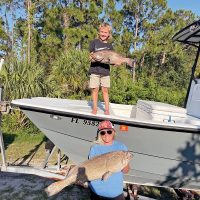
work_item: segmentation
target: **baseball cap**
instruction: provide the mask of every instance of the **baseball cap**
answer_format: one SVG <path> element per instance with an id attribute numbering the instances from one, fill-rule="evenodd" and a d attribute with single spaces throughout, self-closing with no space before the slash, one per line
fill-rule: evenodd
<path id="1" fill-rule="evenodd" d="M 114 129 L 114 126 L 110 121 L 106 120 L 107 121 L 103 121 L 99 123 L 98 127 L 98 131 L 105 129 Z"/>

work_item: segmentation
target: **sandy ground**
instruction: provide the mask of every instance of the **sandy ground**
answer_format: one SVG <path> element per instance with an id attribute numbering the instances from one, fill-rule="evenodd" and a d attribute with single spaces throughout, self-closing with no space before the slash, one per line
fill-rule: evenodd
<path id="1" fill-rule="evenodd" d="M 56 195 L 50 198 L 47 197 L 45 191 L 44 193 L 44 188 L 45 188 L 54 181 L 49 179 L 33 175 L 21 174 L 4 172 L 0 172 L 0 200 L 43 200 L 47 199 L 66 200 L 85 200 L 89 199 L 89 190 L 79 186 L 70 186 L 64 189 L 63 191 Z"/>
<path id="2" fill-rule="evenodd" d="M 44 191 L 44 189 L 54 181 L 49 179 L 34 175 L 23 174 L 7 172 L 0 172 L 0 200 L 44 200 L 48 199 L 51 200 L 89 200 L 89 194 L 90 196 L 89 190 L 77 185 L 70 186 L 61 191 L 60 193 L 54 196 L 49 198 Z M 155 199 L 142 196 L 139 195 L 139 200 L 155 200 Z"/>
<path id="3" fill-rule="evenodd" d="M 70 186 L 64 189 L 59 193 L 49 198 L 44 191 L 45 188 L 55 181 L 50 179 L 34 175 L 9 172 L 4 172 L 0 171 L 0 200 L 47 200 L 45 199 L 54 200 L 89 200 L 90 193 L 89 190 L 81 186 L 75 185 Z M 155 199 L 164 200 L 175 200 L 179 199 L 186 200 L 200 200 L 200 196 L 196 195 L 193 197 L 187 197 L 178 198 L 173 191 L 164 188 L 161 190 L 156 189 L 153 193 L 149 190 L 151 187 L 149 188 L 143 188 L 142 191 L 143 196 L 139 196 L 139 200 L 157 200 Z M 149 197 L 148 193 L 153 194 L 151 198 L 145 196 L 145 192 Z M 157 197 L 156 199 L 155 195 L 157 192 L 161 193 L 156 195 Z"/>

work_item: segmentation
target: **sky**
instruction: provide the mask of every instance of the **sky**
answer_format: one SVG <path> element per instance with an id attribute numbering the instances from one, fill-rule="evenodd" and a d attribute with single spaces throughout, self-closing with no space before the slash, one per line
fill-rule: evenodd
<path id="1" fill-rule="evenodd" d="M 168 4 L 168 7 L 172 9 L 173 11 L 181 9 L 188 10 L 190 10 L 197 15 L 200 16 L 200 0 L 167 0 Z"/>

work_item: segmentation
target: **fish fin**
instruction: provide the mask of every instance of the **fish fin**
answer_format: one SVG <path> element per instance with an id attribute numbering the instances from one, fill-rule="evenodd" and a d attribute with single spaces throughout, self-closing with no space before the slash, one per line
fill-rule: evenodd
<path id="1" fill-rule="evenodd" d="M 65 187 L 63 183 L 62 185 L 63 181 L 62 179 L 62 181 L 58 181 L 53 183 L 46 188 L 45 187 L 45 191 L 48 197 L 52 196 L 58 193 L 59 192 Z"/>
<path id="2" fill-rule="evenodd" d="M 74 167 L 78 168 L 77 167 L 79 166 L 75 165 L 71 165 L 71 167 L 70 165 L 66 171 L 66 173 L 65 177 L 68 177 L 70 174 L 71 173 L 73 172 L 75 168 Z"/>
<path id="3" fill-rule="evenodd" d="M 102 62 L 104 58 L 100 56 L 96 55 L 98 56 L 92 55 L 91 57 L 93 58 L 91 59 L 97 62 Z"/>
<path id="4" fill-rule="evenodd" d="M 112 172 L 108 171 L 109 172 L 104 173 L 102 177 L 102 180 L 106 180 L 111 176 Z"/>
<path id="5" fill-rule="evenodd" d="M 125 165 L 126 164 L 126 160 L 124 159 L 122 159 L 122 164 Z"/>
<path id="6" fill-rule="evenodd" d="M 72 184 L 74 184 L 74 177 L 70 176 L 72 177 L 67 177 L 67 178 L 53 183 L 51 184 L 46 188 L 45 187 L 45 191 L 48 197 L 52 196 L 58 193 L 66 187 Z"/>
<path id="7" fill-rule="evenodd" d="M 91 62 L 95 62 L 97 61 L 93 58 L 89 61 Z"/>
<path id="8" fill-rule="evenodd" d="M 96 61 L 102 63 L 104 63 L 103 59 L 104 61 L 104 58 L 101 59 L 97 59 Z"/>

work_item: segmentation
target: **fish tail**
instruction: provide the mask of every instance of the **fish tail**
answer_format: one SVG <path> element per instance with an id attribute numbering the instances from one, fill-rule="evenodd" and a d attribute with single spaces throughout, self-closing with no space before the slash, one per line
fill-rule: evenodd
<path id="1" fill-rule="evenodd" d="M 136 61 L 137 60 L 133 59 L 128 58 L 126 63 L 128 63 L 126 64 L 133 68 L 136 62 Z"/>
<path id="2" fill-rule="evenodd" d="M 73 180 L 73 182 L 69 179 L 63 179 L 65 180 L 58 181 L 53 183 L 46 188 L 45 187 L 45 191 L 48 197 L 52 196 L 60 192 L 61 190 L 70 185 L 75 182 Z"/>

